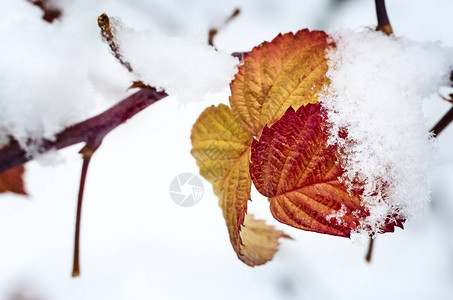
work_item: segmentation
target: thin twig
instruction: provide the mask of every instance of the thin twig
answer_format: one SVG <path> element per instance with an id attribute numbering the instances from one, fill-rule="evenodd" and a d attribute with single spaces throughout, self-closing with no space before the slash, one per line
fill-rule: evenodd
<path id="1" fill-rule="evenodd" d="M 385 4 L 385 0 L 375 0 L 376 12 L 377 15 L 378 25 L 376 28 L 376 30 L 384 32 L 387 35 L 391 35 L 393 32 L 387 13 Z"/>
<path id="2" fill-rule="evenodd" d="M 133 69 L 130 63 L 124 59 L 120 49 L 119 44 L 116 40 L 114 34 L 116 29 L 110 20 L 107 14 L 104 13 L 98 17 L 98 25 L 101 30 L 101 35 L 104 40 L 109 46 L 111 51 L 114 56 L 129 72 L 133 73 Z"/>
<path id="3" fill-rule="evenodd" d="M 54 20 L 61 18 L 62 14 L 62 12 L 59 8 L 52 7 L 52 3 L 50 5 L 48 0 L 27 0 L 27 1 L 35 6 L 39 7 L 43 13 L 42 19 L 46 21 L 46 22 L 53 23 Z"/>
<path id="4" fill-rule="evenodd" d="M 210 29 L 208 33 L 208 43 L 210 46 L 214 46 L 214 39 L 215 37 L 221 29 L 222 29 L 235 18 L 240 14 L 240 9 L 238 8 L 236 8 L 230 16 L 226 19 L 221 27 L 215 28 L 215 27 Z"/>
<path id="5" fill-rule="evenodd" d="M 78 197 L 76 219 L 75 233 L 74 244 L 73 267 L 72 273 L 72 277 L 76 277 L 80 276 L 80 257 L 79 253 L 80 245 L 80 237 L 81 217 L 83 198 L 85 183 L 89 165 L 91 159 L 92 153 L 91 154 L 83 157 L 83 163 L 82 167 L 80 183 Z M 82 149 L 81 153 L 84 150 Z"/>
<path id="6" fill-rule="evenodd" d="M 98 25 L 101 30 L 101 35 L 103 39 L 108 45 L 113 55 L 123 67 L 125 67 L 130 73 L 134 73 L 134 70 L 130 62 L 126 59 L 122 53 L 119 42 L 115 36 L 121 25 L 119 21 L 114 19 L 110 19 L 107 14 L 104 13 L 98 17 Z M 146 84 L 139 80 L 135 80 L 132 84 L 128 89 L 139 88 L 152 88 Z"/>
<path id="7" fill-rule="evenodd" d="M 381 31 L 387 35 L 391 35 L 393 32 L 387 13 L 385 4 L 385 0 L 375 0 L 376 13 L 377 17 L 378 24 L 376 28 L 377 31 Z M 374 240 L 371 236 L 370 238 L 368 248 L 368 250 L 365 258 L 368 263 L 372 262 L 371 261 L 372 255 L 373 250 Z"/>
<path id="8" fill-rule="evenodd" d="M 365 258 L 368 263 L 370 263 L 372 258 L 373 249 L 374 243 L 374 239 L 371 237 L 370 237 L 368 249 L 367 253 Z"/>
<path id="9" fill-rule="evenodd" d="M 431 130 L 432 133 L 434 137 L 438 136 L 453 120 L 453 106 L 436 124 Z M 450 99 L 445 99 L 445 98 L 441 96 L 443 99 L 451 103 L 453 99 L 453 94 L 450 94 Z M 452 82 L 453 83 L 453 69 L 450 73 L 450 82 Z M 452 83 L 451 86 L 453 89 L 453 85 Z"/>
<path id="10" fill-rule="evenodd" d="M 453 120 L 453 106 L 438 122 L 431 130 L 431 133 L 432 131 L 434 137 L 438 136 Z"/>
<path id="11" fill-rule="evenodd" d="M 387 13 L 385 4 L 385 0 L 375 0 L 376 13 L 377 17 L 378 24 L 376 28 L 377 31 L 381 31 L 387 35 L 391 35 L 393 32 Z M 365 258 L 368 263 L 372 262 L 371 261 L 372 255 L 373 250 L 374 240 L 371 236 L 370 239 L 367 253 Z"/>

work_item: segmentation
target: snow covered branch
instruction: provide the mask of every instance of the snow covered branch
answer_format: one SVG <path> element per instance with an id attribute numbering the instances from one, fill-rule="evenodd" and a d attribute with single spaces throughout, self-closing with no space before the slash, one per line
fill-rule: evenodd
<path id="1" fill-rule="evenodd" d="M 128 97 L 104 112 L 98 115 L 69 127 L 57 134 L 54 141 L 47 140 L 41 143 L 38 153 L 44 153 L 51 150 L 58 150 L 78 143 L 85 142 L 88 148 L 97 148 L 100 144 L 105 136 L 114 129 L 125 122 L 144 109 L 157 101 L 167 96 L 166 92 L 159 92 L 153 88 L 145 88 Z M 22 164 L 33 159 L 33 155 L 28 155 L 20 146 L 16 141 L 0 150 L 0 173 Z"/>

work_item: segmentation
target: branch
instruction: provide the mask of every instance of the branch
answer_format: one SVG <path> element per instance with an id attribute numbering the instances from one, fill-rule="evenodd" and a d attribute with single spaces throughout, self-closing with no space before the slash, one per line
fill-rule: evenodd
<path id="1" fill-rule="evenodd" d="M 453 106 L 438 122 L 431 130 L 431 133 L 432 131 L 434 137 L 437 137 L 453 120 Z"/>
<path id="2" fill-rule="evenodd" d="M 385 0 L 375 0 L 375 4 L 378 23 L 378 25 L 376 28 L 377 31 L 381 31 L 387 35 L 389 35 L 393 34 L 393 32 L 387 13 L 385 5 Z M 365 260 L 369 263 L 371 262 L 372 254 L 373 253 L 374 239 L 370 237 L 367 254 L 366 255 Z"/>
<path id="3" fill-rule="evenodd" d="M 376 28 L 376 30 L 384 32 L 387 35 L 391 35 L 393 32 L 387 13 L 385 4 L 385 0 L 375 0 L 376 11 L 378 23 L 378 25 Z"/>
<path id="4" fill-rule="evenodd" d="M 83 197 L 86 177 L 92 154 L 97 150 L 106 135 L 117 127 L 122 124 L 147 107 L 168 95 L 164 92 L 158 92 L 154 88 L 144 87 L 139 91 L 130 96 L 104 112 L 96 116 L 69 127 L 57 134 L 55 141 L 40 141 L 37 143 L 42 144 L 38 151 L 40 154 L 54 149 L 57 150 L 85 141 L 85 145 L 80 152 L 83 157 L 83 163 L 77 205 L 76 224 L 75 229 L 74 248 L 73 267 L 72 276 L 76 277 L 80 276 L 80 261 L 79 257 L 81 217 Z M 0 149 L 0 174 L 5 171 L 14 167 L 22 164 L 33 158 L 24 151 L 16 141 L 5 148 Z M 32 143 L 37 141 L 29 141 Z"/>
<path id="5" fill-rule="evenodd" d="M 41 9 L 43 13 L 42 19 L 49 23 L 53 23 L 54 20 L 59 19 L 60 19 L 62 15 L 62 11 L 60 9 L 52 7 L 48 0 L 27 0 L 28 2 Z"/>
<path id="6" fill-rule="evenodd" d="M 80 246 L 80 236 L 81 218 L 82 206 L 84 190 L 86 178 L 87 173 L 92 154 L 94 153 L 90 150 L 88 155 L 83 154 L 83 162 L 80 182 L 78 198 L 77 206 L 76 221 L 75 233 L 74 244 L 73 267 L 72 273 L 72 277 L 76 277 L 80 276 L 80 265 L 79 252 Z M 86 148 L 84 147 L 81 152 L 83 153 Z"/>
<path id="7" fill-rule="evenodd" d="M 231 55 L 234 57 L 238 58 L 241 62 L 243 58 L 247 53 L 250 53 L 248 52 L 233 52 Z"/>
<path id="8" fill-rule="evenodd" d="M 436 124 L 431 130 L 431 133 L 432 131 L 434 137 L 437 137 L 453 120 L 453 106 Z M 444 98 L 441 94 L 441 98 L 451 103 L 453 103 L 453 93 L 449 95 L 449 98 Z M 450 82 L 452 82 L 451 86 L 453 89 L 453 69 L 450 73 Z"/>
<path id="9" fill-rule="evenodd" d="M 368 263 L 370 263 L 372 258 L 373 249 L 374 243 L 374 239 L 371 237 L 370 237 L 367 253 L 365 258 Z"/>
<path id="10" fill-rule="evenodd" d="M 166 92 L 159 92 L 152 88 L 144 88 L 123 100 L 104 112 L 96 116 L 69 127 L 57 134 L 54 141 L 45 140 L 38 143 L 42 145 L 38 151 L 39 154 L 52 150 L 58 150 L 78 143 L 85 142 L 88 148 L 96 149 L 101 143 L 104 137 L 111 131 L 150 105 L 167 96 Z M 26 153 L 16 141 L 8 146 L 0 150 L 0 174 L 10 169 L 23 164 L 34 157 Z M 37 141 L 29 141 L 32 143 Z"/>
<path id="11" fill-rule="evenodd" d="M 113 33 L 114 29 L 112 29 L 110 18 L 104 13 L 98 17 L 98 25 L 101 30 L 101 35 L 104 41 L 108 44 L 111 51 L 113 55 L 129 72 L 133 73 L 133 69 L 130 63 L 124 59 L 123 55 L 122 55 L 120 50 L 119 45 Z"/>
<path id="12" fill-rule="evenodd" d="M 222 26 L 217 28 L 214 27 L 209 30 L 208 35 L 208 43 L 209 45 L 214 47 L 214 39 L 220 30 L 224 28 L 229 23 L 240 14 L 240 9 L 238 8 L 236 8 L 228 18 L 224 21 Z"/>

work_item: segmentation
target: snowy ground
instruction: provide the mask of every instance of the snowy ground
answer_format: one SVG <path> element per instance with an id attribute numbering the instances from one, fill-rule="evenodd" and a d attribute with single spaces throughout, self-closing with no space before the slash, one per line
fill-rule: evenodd
<path id="1" fill-rule="evenodd" d="M 272 221 L 265 199 L 254 193 L 252 211 L 275 224 L 293 237 L 295 241 L 284 241 L 274 260 L 261 267 L 250 268 L 239 261 L 230 245 L 225 224 L 210 185 L 205 181 L 204 197 L 199 204 L 191 208 L 178 207 L 170 199 L 168 188 L 172 179 L 182 172 L 198 173 L 198 169 L 190 153 L 190 129 L 201 111 L 209 105 L 227 101 L 229 89 L 192 102 L 182 101 L 176 97 L 169 97 L 147 109 L 109 135 L 93 158 L 86 187 L 82 226 L 82 276 L 76 279 L 70 278 L 76 200 L 81 164 L 78 153 L 79 145 L 61 151 L 58 164 L 48 164 L 49 158 L 28 163 L 26 179 L 29 198 L 7 195 L 0 196 L 0 299 L 231 299 L 449 299 L 453 293 L 453 222 L 450 216 L 453 212 L 453 126 L 438 137 L 438 156 L 433 174 L 432 200 L 421 217 L 405 224 L 406 229 L 377 237 L 372 264 L 364 263 L 365 247 L 346 239 L 295 230 Z M 139 30 L 204 40 L 209 27 L 230 14 L 236 6 L 242 8 L 242 14 L 218 35 L 216 47 L 227 52 L 247 50 L 265 40 L 271 40 L 277 33 L 305 28 L 331 30 L 372 26 L 376 22 L 373 1 L 355 0 L 336 7 L 329 1 L 275 1 L 268 0 L 228 1 L 144 1 L 79 1 L 63 0 L 63 7 L 67 9 L 61 24 L 53 24 L 62 27 L 64 47 L 56 47 L 57 37 L 49 42 L 31 41 L 30 45 L 54 46 L 66 53 L 76 44 L 73 55 L 85 57 L 85 68 L 91 79 L 85 86 L 93 85 L 93 108 L 90 113 L 102 110 L 124 97 L 129 77 L 116 63 L 100 40 L 95 18 L 103 12 L 118 17 L 129 27 Z M 417 41 L 441 41 L 444 46 L 453 46 L 452 1 L 388 1 L 388 11 L 395 33 Z M 40 11 L 24 1 L 3 0 L 0 5 L 1 29 L 1 87 L 8 86 L 9 59 L 7 25 L 20 28 L 23 19 L 28 19 L 30 39 L 40 19 Z M 434 124 L 451 106 L 434 95 L 425 105 L 428 124 Z M 68 86 L 70 91 L 78 90 L 74 82 Z M 25 293 L 23 298 L 12 297 L 19 292 Z M 35 48 L 25 48 L 24 52 L 33 52 Z M 90 106 L 86 98 L 82 105 Z"/>

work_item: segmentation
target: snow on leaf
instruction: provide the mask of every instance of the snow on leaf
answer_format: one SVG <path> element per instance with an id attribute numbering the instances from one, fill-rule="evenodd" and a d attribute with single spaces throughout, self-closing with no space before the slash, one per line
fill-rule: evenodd
<path id="1" fill-rule="evenodd" d="M 328 135 L 325 129 L 325 120 L 320 110 L 320 104 L 308 104 L 295 112 L 293 108 L 288 109 L 284 116 L 271 127 L 265 127 L 260 139 L 253 141 L 250 171 L 254 183 L 259 192 L 269 198 L 271 203 L 271 212 L 278 221 L 300 229 L 341 236 L 349 237 L 351 230 L 359 226 L 359 218 L 352 212 L 361 213 L 360 199 L 356 196 L 351 196 L 338 178 L 343 172 L 337 161 L 337 150 L 335 146 L 327 144 Z M 342 211 L 341 217 L 335 218 L 329 217 Z"/>
<path id="2" fill-rule="evenodd" d="M 357 180 L 361 182 L 363 205 L 368 208 L 370 215 L 362 222 L 360 230 L 353 237 L 354 241 L 363 239 L 378 232 L 384 225 L 387 215 L 398 224 L 398 218 L 411 219 L 421 214 L 430 197 L 431 186 L 430 181 L 435 149 L 434 142 L 430 135 L 425 113 L 434 93 L 438 93 L 438 87 L 445 83 L 450 73 L 453 62 L 451 49 L 443 47 L 437 43 L 411 41 L 403 37 L 392 37 L 370 30 L 358 31 L 344 30 L 330 35 L 336 46 L 327 52 L 329 71 L 327 75 L 331 83 L 320 95 L 319 100 L 328 116 L 330 140 L 339 146 L 345 172 L 341 178 L 349 188 L 355 188 Z M 341 137 L 343 130 L 347 130 L 347 136 Z"/>
<path id="3" fill-rule="evenodd" d="M 328 68 L 325 53 L 329 45 L 327 41 L 327 34 L 320 31 L 310 31 L 305 29 L 295 33 L 279 34 L 272 42 L 266 42 L 256 47 L 244 57 L 243 62 L 230 86 L 231 90 L 230 104 L 233 110 L 239 117 L 239 121 L 246 131 L 253 135 L 258 135 L 264 126 L 278 120 L 290 106 L 297 108 L 308 103 L 317 103 L 317 95 L 326 82 L 326 73 Z"/>
<path id="4" fill-rule="evenodd" d="M 282 118 L 270 127 L 265 127 L 259 140 L 253 140 L 252 147 L 250 172 L 253 182 L 260 193 L 269 198 L 271 211 L 274 217 L 279 221 L 288 225 L 304 230 L 346 237 L 350 237 L 351 232 L 360 226 L 363 219 L 369 215 L 368 211 L 362 204 L 360 190 L 352 191 L 339 179 L 344 172 L 341 166 L 337 145 L 328 143 L 329 133 L 326 119 L 320 104 L 308 104 L 300 107 L 296 113 L 293 108 L 289 108 Z M 402 227 L 404 220 L 397 216 L 388 216 L 383 222 L 379 232 L 394 232 L 394 226 Z"/>
<path id="5" fill-rule="evenodd" d="M 23 175 L 25 171 L 24 165 L 14 168 L 0 174 L 0 193 L 11 192 L 23 195 L 27 194 L 24 187 Z"/>
<path id="6" fill-rule="evenodd" d="M 271 259 L 276 251 L 279 237 L 287 237 L 282 232 L 275 230 L 270 226 L 265 225 L 264 221 L 258 221 L 250 216 L 246 216 L 247 202 L 250 198 L 251 182 L 249 171 L 250 150 L 251 136 L 240 127 L 234 118 L 231 110 L 228 106 L 221 104 L 217 107 L 208 107 L 201 115 L 193 127 L 191 138 L 193 147 L 191 152 L 200 168 L 200 174 L 212 183 L 215 193 L 219 199 L 219 205 L 222 209 L 229 233 L 231 243 L 239 258 L 245 263 L 252 266 L 262 264 Z"/>

